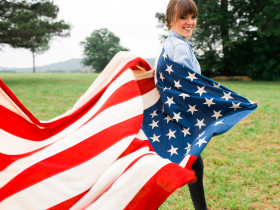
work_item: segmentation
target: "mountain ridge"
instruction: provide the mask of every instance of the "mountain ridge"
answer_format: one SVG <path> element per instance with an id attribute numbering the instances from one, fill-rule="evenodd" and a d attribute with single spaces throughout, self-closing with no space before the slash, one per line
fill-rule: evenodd
<path id="1" fill-rule="evenodd" d="M 65 61 L 58 62 L 49 64 L 48 65 L 38 66 L 36 68 L 36 72 L 68 72 L 66 73 L 73 72 L 86 72 L 90 70 L 90 67 L 85 67 L 81 62 L 82 59 L 80 58 L 72 58 L 74 59 L 69 59 Z M 3 72 L 11 73 L 15 72 L 20 73 L 26 73 L 31 72 L 33 71 L 32 67 L 21 68 L 19 67 L 1 67 L 0 65 L 0 73 Z M 153 68 L 154 64 L 154 58 L 147 58 L 143 60 L 146 60 Z"/>

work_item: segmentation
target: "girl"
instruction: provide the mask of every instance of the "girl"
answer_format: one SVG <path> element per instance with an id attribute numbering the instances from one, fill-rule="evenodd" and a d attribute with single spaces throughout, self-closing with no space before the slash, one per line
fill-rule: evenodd
<path id="1" fill-rule="evenodd" d="M 197 11 L 196 5 L 193 0 L 170 0 L 166 12 L 166 24 L 169 30 L 168 36 L 163 45 L 165 51 L 171 60 L 192 69 L 196 72 L 200 74 L 201 72 L 200 66 L 193 52 L 192 47 L 188 40 L 192 35 L 196 27 Z M 188 185 L 193 203 L 195 208 L 201 210 L 207 209 L 204 192 L 203 181 L 203 162 L 201 156 L 199 156 L 192 166 L 193 171 L 194 170 L 198 180 L 194 183 Z"/>

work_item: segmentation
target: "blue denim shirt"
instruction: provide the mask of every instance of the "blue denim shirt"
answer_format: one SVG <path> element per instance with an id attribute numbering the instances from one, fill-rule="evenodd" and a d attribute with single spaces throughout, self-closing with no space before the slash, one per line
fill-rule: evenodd
<path id="1" fill-rule="evenodd" d="M 165 41 L 163 46 L 167 54 L 172 61 L 182 64 L 184 66 L 188 67 L 192 69 L 201 75 L 201 71 L 200 66 L 194 54 L 192 49 L 192 45 L 185 39 L 172 30 L 169 30 L 168 37 Z"/>

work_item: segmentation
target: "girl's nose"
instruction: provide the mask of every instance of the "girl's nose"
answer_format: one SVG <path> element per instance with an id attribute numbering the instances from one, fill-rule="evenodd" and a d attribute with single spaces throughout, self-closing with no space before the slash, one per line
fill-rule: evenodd
<path id="1" fill-rule="evenodd" d="M 187 18 L 186 21 L 187 24 L 194 24 L 195 20 L 191 18 Z"/>

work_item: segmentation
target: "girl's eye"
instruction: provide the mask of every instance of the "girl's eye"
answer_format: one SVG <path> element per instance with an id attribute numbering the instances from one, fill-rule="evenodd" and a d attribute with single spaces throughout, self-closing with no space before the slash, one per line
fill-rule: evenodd
<path id="1" fill-rule="evenodd" d="M 197 17 L 198 16 L 192 16 L 192 18 L 194 21 Z"/>
<path id="2" fill-rule="evenodd" d="M 180 19 L 186 19 L 186 16 L 180 16 Z"/>

